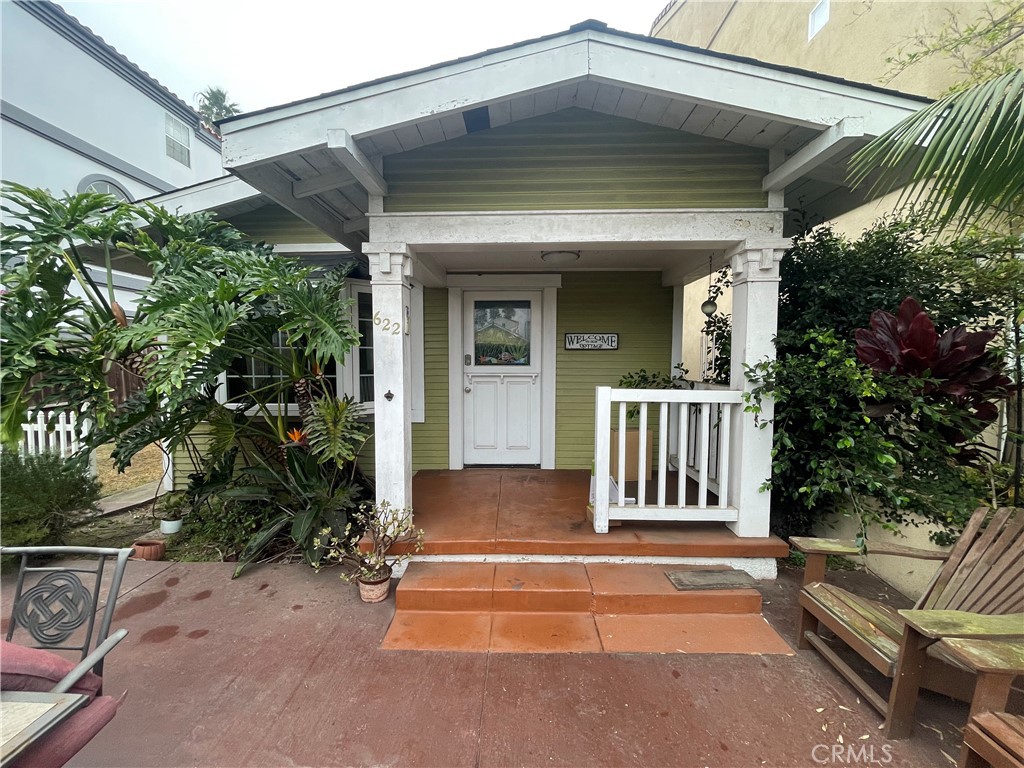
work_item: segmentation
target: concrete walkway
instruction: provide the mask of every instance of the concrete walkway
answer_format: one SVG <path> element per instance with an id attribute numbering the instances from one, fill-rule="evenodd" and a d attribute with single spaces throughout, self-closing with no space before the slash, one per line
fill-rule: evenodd
<path id="1" fill-rule="evenodd" d="M 162 481 L 158 480 L 133 488 L 103 497 L 96 504 L 98 511 L 84 513 L 81 517 L 82 521 L 115 515 L 143 506 L 151 505 L 156 497 L 162 494 Z"/>
<path id="2" fill-rule="evenodd" d="M 547 654 L 386 651 L 379 648 L 393 614 L 393 599 L 378 605 L 360 604 L 354 585 L 343 585 L 330 570 L 316 575 L 302 565 L 258 567 L 231 582 L 232 564 L 131 562 L 114 624 L 132 633 L 108 658 L 104 689 L 113 695 L 128 690 L 128 698 L 114 721 L 71 762 L 80 766 L 800 766 L 861 764 L 930 767 L 953 765 L 967 708 L 936 696 L 926 698 L 913 739 L 889 743 L 880 736 L 878 716 L 811 651 L 790 656 L 650 654 Z M 763 585 L 764 613 L 787 641 L 794 637 L 796 575 L 788 572 L 779 581 Z M 846 759 L 848 746 L 858 750 L 859 762 Z M 2 592 L 8 607 L 12 585 L 8 580 Z M 846 762 L 831 759 L 836 746 Z"/>

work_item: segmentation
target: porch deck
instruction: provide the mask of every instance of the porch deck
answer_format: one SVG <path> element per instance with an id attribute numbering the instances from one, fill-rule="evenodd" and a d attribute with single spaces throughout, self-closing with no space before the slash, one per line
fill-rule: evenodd
<path id="1" fill-rule="evenodd" d="M 587 515 L 591 473 L 584 470 L 482 469 L 451 470 L 423 470 L 413 477 L 414 523 L 425 532 L 422 555 L 478 555 L 503 554 L 575 557 L 596 556 L 706 558 L 776 558 L 788 556 L 788 547 L 779 537 L 739 538 L 724 523 L 662 523 L 626 522 L 604 534 L 595 533 Z"/>

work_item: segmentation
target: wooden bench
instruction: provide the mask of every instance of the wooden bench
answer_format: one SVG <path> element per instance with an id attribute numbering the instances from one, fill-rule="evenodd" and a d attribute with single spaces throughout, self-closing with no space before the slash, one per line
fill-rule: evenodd
<path id="1" fill-rule="evenodd" d="M 1006 507 L 995 512 L 982 508 L 973 514 L 956 546 L 948 553 L 928 552 L 898 545 L 868 545 L 866 550 L 846 541 L 793 537 L 791 544 L 807 556 L 804 585 L 799 597 L 801 612 L 798 639 L 800 649 L 815 648 L 885 719 L 887 738 L 909 737 L 919 688 L 927 688 L 968 702 L 981 696 L 988 703 L 1001 701 L 1004 709 L 1013 676 L 984 677 L 991 682 L 981 684 L 979 674 L 963 662 L 948 644 L 938 643 L 946 637 L 1024 640 L 1024 511 Z M 867 553 L 945 560 L 945 562 L 913 611 L 899 611 L 881 602 L 861 597 L 837 586 L 823 583 L 828 555 L 861 555 Z M 894 681 L 887 702 L 824 641 L 820 627 L 825 627 L 881 673 Z"/>
<path id="2" fill-rule="evenodd" d="M 999 708 L 998 698 L 993 703 L 983 697 L 976 697 L 977 711 L 972 708 L 972 715 L 964 731 L 964 743 L 959 764 L 960 768 L 981 768 L 986 765 L 995 768 L 1024 768 L 1024 717 L 999 711 L 987 711 L 992 708 Z M 940 642 L 955 659 L 979 674 L 979 685 L 992 689 L 992 683 L 986 683 L 986 678 L 1005 678 L 1010 681 L 1015 674 L 1024 674 L 1024 643 L 1009 642 L 957 639 Z"/>
<path id="3" fill-rule="evenodd" d="M 973 717 L 964 732 L 964 749 L 959 764 L 960 768 L 1024 768 L 1024 717 L 1005 713 L 985 712 Z"/>

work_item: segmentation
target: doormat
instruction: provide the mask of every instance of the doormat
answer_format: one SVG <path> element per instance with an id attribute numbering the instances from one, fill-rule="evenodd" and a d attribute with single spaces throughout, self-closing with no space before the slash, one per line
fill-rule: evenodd
<path id="1" fill-rule="evenodd" d="M 666 576 L 677 589 L 681 591 L 695 590 L 734 589 L 752 588 L 756 587 L 756 582 L 746 571 L 736 570 L 681 570 L 677 571 L 666 571 Z"/>

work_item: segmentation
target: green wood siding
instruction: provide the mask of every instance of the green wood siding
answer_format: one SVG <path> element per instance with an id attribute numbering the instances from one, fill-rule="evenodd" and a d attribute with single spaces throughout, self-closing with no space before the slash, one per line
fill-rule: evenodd
<path id="1" fill-rule="evenodd" d="M 357 462 L 361 470 L 370 477 L 375 477 L 375 438 L 372 434 L 364 444 L 357 458 Z M 373 425 L 371 421 L 370 426 L 372 430 Z"/>
<path id="2" fill-rule="evenodd" d="M 661 272 L 571 272 L 562 274 L 562 288 L 558 290 L 556 411 L 556 468 L 590 469 L 593 460 L 595 387 L 600 385 L 617 386 L 621 375 L 643 368 L 651 372 L 669 370 L 671 361 L 672 290 L 661 286 Z M 565 351 L 564 334 L 573 332 L 611 332 L 619 334 L 619 349 L 612 351 Z M 649 424 L 655 424 L 656 412 L 649 417 Z"/>
<path id="3" fill-rule="evenodd" d="M 644 123 L 573 108 L 385 157 L 384 168 L 390 191 L 384 202 L 387 212 L 436 211 L 766 207 L 767 197 L 760 185 L 768 170 L 766 150 L 741 146 Z"/>
<path id="4" fill-rule="evenodd" d="M 447 469 L 449 465 L 448 443 L 449 439 L 448 376 L 449 357 L 448 330 L 448 291 L 443 288 L 424 288 L 424 370 L 425 422 L 413 424 L 413 469 Z"/>
<path id="5" fill-rule="evenodd" d="M 178 445 L 172 454 L 173 476 L 173 486 L 175 491 L 185 491 L 189 485 L 189 475 L 198 471 L 185 447 Z M 211 441 L 210 428 L 207 423 L 200 423 L 189 435 L 198 453 L 201 457 L 209 447 Z"/>
<path id="6" fill-rule="evenodd" d="M 265 241 L 272 244 L 287 243 L 331 243 L 335 241 L 312 225 L 296 216 L 287 210 L 275 204 L 268 204 L 256 210 L 224 219 L 254 240 Z"/>

